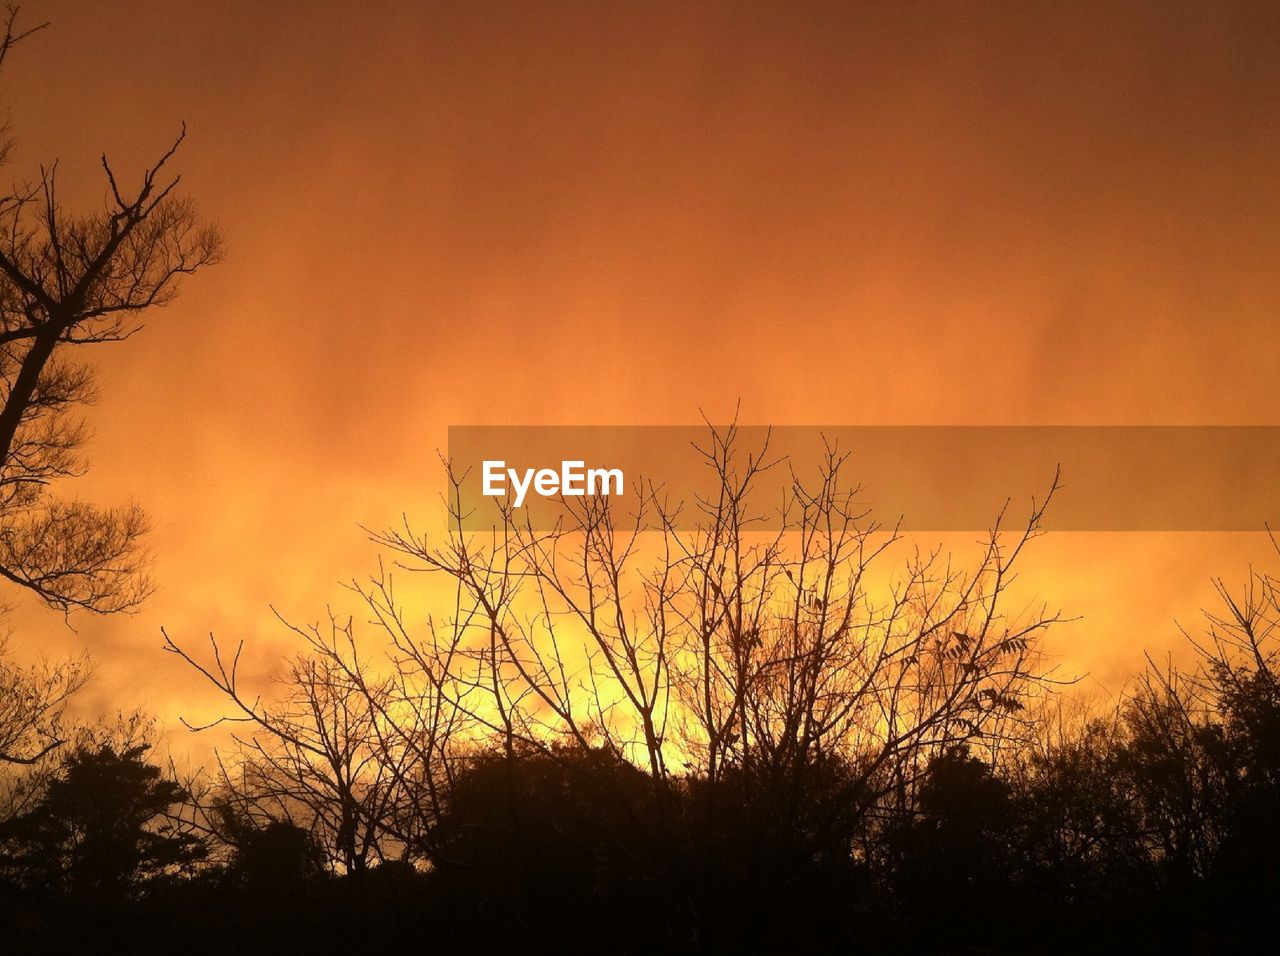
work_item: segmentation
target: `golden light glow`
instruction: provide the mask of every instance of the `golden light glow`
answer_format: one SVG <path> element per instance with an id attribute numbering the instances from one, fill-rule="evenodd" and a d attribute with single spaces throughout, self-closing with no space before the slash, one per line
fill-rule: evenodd
<path id="1" fill-rule="evenodd" d="M 11 170 L 60 156 L 66 203 L 98 203 L 102 189 L 95 157 L 105 148 L 119 169 L 139 168 L 187 121 L 183 186 L 227 232 L 228 261 L 191 282 L 135 341 L 99 351 L 104 399 L 93 412 L 92 471 L 75 490 L 96 502 L 135 498 L 153 514 L 158 593 L 136 617 L 61 620 L 24 604 L 13 617 L 15 651 L 57 654 L 88 645 L 100 668 L 80 707 L 149 706 L 170 726 L 219 706 L 195 675 L 160 651 L 159 629 L 248 640 L 245 669 L 263 678 L 292 646 L 268 606 L 302 622 L 345 600 L 337 582 L 370 571 L 376 553 L 359 528 L 395 524 L 405 511 L 429 532 L 444 523 L 437 453 L 450 423 L 687 424 L 699 415 L 773 424 L 1273 423 L 1279 418 L 1276 249 L 1280 212 L 1269 184 L 1280 157 L 1280 125 L 1256 123 L 1258 99 L 1280 87 L 1280 62 L 1246 23 L 1226 29 L 1211 9 L 1056 12 L 1033 24 L 1016 12 L 1000 22 L 946 7 L 913 13 L 832 8 L 829 19 L 769 6 L 586 8 L 386 4 L 372 16 L 359 5 L 90 5 L 41 3 L 54 27 L 5 64 L 4 87 L 19 145 Z M 1039 540 L 1023 572 L 1049 602 L 1082 619 L 1050 637 L 1065 666 L 1115 692 L 1149 648 L 1156 656 L 1181 645 L 1174 618 L 1193 624 L 1217 574 L 1236 581 L 1271 548 L 1262 535 L 1076 535 Z M 1176 26 L 1177 45 L 1150 42 Z"/>

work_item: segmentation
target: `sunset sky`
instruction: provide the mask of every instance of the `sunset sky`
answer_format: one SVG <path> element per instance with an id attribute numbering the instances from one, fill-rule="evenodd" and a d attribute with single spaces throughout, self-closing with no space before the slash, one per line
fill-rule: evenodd
<path id="1" fill-rule="evenodd" d="M 101 208 L 100 151 L 125 175 L 140 173 L 189 124 L 178 163 L 185 190 L 226 233 L 227 261 L 195 277 L 134 341 L 94 349 L 104 396 L 92 413 L 91 472 L 73 491 L 100 504 L 135 499 L 152 514 L 157 594 L 133 617 L 63 619 L 14 593 L 13 648 L 24 655 L 89 650 L 100 666 L 85 707 L 149 706 L 171 728 L 178 714 L 207 717 L 218 704 L 161 646 L 159 627 L 193 643 L 208 633 L 248 642 L 246 666 L 265 676 L 293 646 L 268 607 L 303 622 L 348 605 L 338 581 L 371 572 L 377 555 L 360 526 L 383 528 L 406 512 L 428 531 L 441 526 L 439 450 L 450 424 L 690 424 L 706 416 L 765 424 L 1280 424 L 1280 267 L 1280 10 L 1273 5 L 1159 4 L 987 4 L 559 4 L 30 2 L 23 14 L 53 24 L 11 53 L 0 86 L 19 145 L 5 174 L 22 179 L 56 157 L 66 204 Z M 1234 583 L 1270 552 L 1264 535 L 1062 534 L 1037 542 L 1023 581 L 1079 621 L 1059 628 L 1050 647 L 1093 688 L 1118 691 L 1143 656 L 1179 647 L 1175 618 L 1192 626 L 1217 574 Z"/>

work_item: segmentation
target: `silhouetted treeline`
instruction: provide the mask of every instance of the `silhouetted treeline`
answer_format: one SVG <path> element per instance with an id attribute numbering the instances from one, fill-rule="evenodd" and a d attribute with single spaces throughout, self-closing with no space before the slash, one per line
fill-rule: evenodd
<path id="1" fill-rule="evenodd" d="M 145 747 L 103 745 L 67 753 L 36 799 L 0 825 L 0 907 L 8 939 L 22 938 L 24 950 L 128 945 L 134 949 L 339 948 L 412 938 L 446 950 L 511 944 L 550 950 L 899 949 L 1002 952 L 1149 947 L 1230 951 L 1269 927 L 1280 858 L 1280 703 L 1269 654 L 1254 663 L 1214 659 L 1192 676 L 1150 672 L 1116 712 L 1070 724 L 1060 709 L 1037 737 L 994 759 L 962 746 L 934 757 L 908 791 L 869 805 L 848 797 L 861 768 L 835 759 L 820 759 L 779 776 L 734 769 L 712 783 L 697 775 L 677 776 L 660 783 L 609 749 L 482 750 L 462 761 L 427 857 L 387 840 L 368 867 L 336 873 L 315 833 L 294 821 L 249 821 L 223 800 L 197 811 L 190 791 L 148 760 Z"/>
<path id="2" fill-rule="evenodd" d="M 75 735 L 62 726 L 64 701 L 84 682 L 82 662 L 0 668 L 0 762 L 22 769 L 0 795 L 0 915 L 30 949 L 345 949 L 406 941 L 447 950 L 506 947 L 554 951 L 901 950 L 956 952 L 1237 948 L 1265 925 L 1276 876 L 1280 733 L 1275 641 L 1280 584 L 1261 574 L 1209 616 L 1189 670 L 1150 666 L 1112 709 L 1088 711 L 1047 665 L 1039 641 L 1059 617 L 1047 610 L 1008 614 L 1008 592 L 1053 491 L 1012 531 L 1002 513 L 971 561 L 906 547 L 895 530 L 877 526 L 839 481 L 845 458 L 830 449 L 815 487 L 795 481 L 778 532 L 755 531 L 750 491 L 769 457 L 736 453 L 733 430 L 710 430 L 706 461 L 720 478 L 720 494 L 697 502 L 701 519 L 690 532 L 655 494 L 643 499 L 659 531 L 639 534 L 598 498 L 566 502 L 566 521 L 543 533 L 511 513 L 491 535 L 452 531 L 437 545 L 408 529 L 378 537 L 402 571 L 452 583 L 452 594 L 426 619 L 406 612 L 389 573 L 352 586 L 374 627 L 365 634 L 350 620 L 291 629 L 303 646 L 271 687 L 245 685 L 239 651 L 213 641 L 202 655 L 166 635 L 165 649 L 222 694 L 230 740 L 203 771 L 181 775 L 152 761 L 138 722 Z"/>
<path id="3" fill-rule="evenodd" d="M 206 770 L 182 776 L 155 761 L 136 720 L 113 731 L 55 733 L 76 665 L 0 670 L 7 761 L 30 768 L 13 777 L 0 817 L 0 925 L 27 950 L 331 950 L 409 943 L 423 949 L 573 951 L 892 951 L 957 952 L 1236 951 L 1270 933 L 1270 904 L 1280 886 L 1280 705 L 1275 644 L 1280 584 L 1261 573 L 1209 615 L 1189 668 L 1147 666 L 1116 705 L 1090 709 L 1055 683 L 1036 655 L 1036 637 L 1053 615 L 1008 620 L 996 610 L 1014 559 L 1038 532 L 1039 509 L 1015 535 L 994 531 L 973 573 L 917 557 L 875 597 L 866 583 L 871 560 L 897 536 L 856 525 L 847 498 L 810 497 L 798 525 L 775 537 L 747 539 L 735 517 L 714 511 L 701 537 L 669 538 L 657 561 L 614 539 L 610 515 L 590 505 L 577 526 L 552 540 L 509 528 L 494 551 L 460 535 L 442 552 L 406 536 L 396 546 L 459 582 L 453 612 L 415 637 L 386 577 L 358 589 L 387 640 L 379 658 L 348 623 L 296 630 L 306 643 L 266 702 L 242 688 L 234 654 L 214 644 L 206 660 L 167 644 L 227 696 L 234 743 Z"/>

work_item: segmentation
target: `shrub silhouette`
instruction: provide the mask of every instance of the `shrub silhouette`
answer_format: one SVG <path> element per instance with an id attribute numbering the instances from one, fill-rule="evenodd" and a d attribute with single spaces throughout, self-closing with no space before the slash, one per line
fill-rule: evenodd
<path id="1" fill-rule="evenodd" d="M 970 919 L 987 923 L 1007 909 L 1014 879 L 1012 844 L 1017 817 L 1011 786 L 993 773 L 989 765 L 971 755 L 967 747 L 958 747 L 935 758 L 929 763 L 913 816 L 886 837 L 896 856 L 895 888 L 905 909 L 916 919 L 922 918 L 950 927 Z"/>
<path id="2" fill-rule="evenodd" d="M 587 751 L 558 746 L 545 752 L 533 751 L 516 754 L 484 753 L 474 756 L 453 784 L 450 808 L 441 825 L 445 846 L 443 871 L 457 894 L 463 894 L 495 921 L 535 922 L 570 900 L 590 900 L 594 906 L 607 908 L 652 880 L 654 784 L 647 776 L 606 748 Z"/>
<path id="3" fill-rule="evenodd" d="M 272 820 L 260 826 L 236 814 L 224 804 L 218 810 L 222 825 L 220 829 L 222 836 L 234 849 L 226 872 L 231 880 L 254 892 L 293 892 L 326 875 L 324 850 L 308 831 L 288 821 Z"/>

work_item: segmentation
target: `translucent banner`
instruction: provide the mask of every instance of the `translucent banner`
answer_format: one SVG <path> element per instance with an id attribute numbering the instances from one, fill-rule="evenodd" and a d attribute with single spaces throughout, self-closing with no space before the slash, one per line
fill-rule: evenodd
<path id="1" fill-rule="evenodd" d="M 691 528 L 705 521 L 727 480 L 732 488 L 751 475 L 744 507 L 758 530 L 777 529 L 797 487 L 812 490 L 832 463 L 839 463 L 839 481 L 845 489 L 858 488 L 857 501 L 876 522 L 910 531 L 974 531 L 988 529 L 1007 502 L 1009 523 L 1018 521 L 1059 482 L 1043 524 L 1048 530 L 1257 532 L 1280 521 L 1280 426 L 986 426 L 680 427 L 452 426 L 447 454 L 457 483 L 452 505 L 463 530 L 489 529 L 507 520 L 549 529 L 582 504 L 606 498 L 617 520 L 640 514 L 646 527 L 655 527 L 661 511 L 675 528 Z"/>

